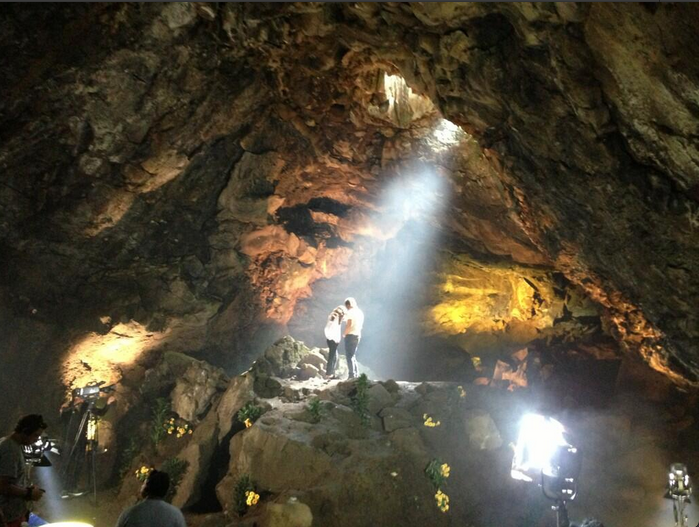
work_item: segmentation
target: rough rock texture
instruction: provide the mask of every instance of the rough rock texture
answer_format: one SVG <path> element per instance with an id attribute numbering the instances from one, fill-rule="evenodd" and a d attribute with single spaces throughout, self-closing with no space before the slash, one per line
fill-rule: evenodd
<path id="1" fill-rule="evenodd" d="M 570 506 L 571 518 L 597 516 L 608 525 L 657 526 L 667 465 L 678 455 L 689 464 L 699 459 L 694 438 L 698 432 L 687 401 L 644 402 L 636 396 L 618 396 L 604 409 L 582 407 L 563 409 L 560 398 L 529 389 L 511 393 L 499 388 L 451 383 L 368 381 L 367 418 L 364 425 L 353 402 L 358 390 L 357 381 L 325 381 L 266 376 L 256 362 L 250 371 L 231 379 L 224 395 L 216 400 L 192 435 L 180 440 L 169 438 L 151 457 L 138 456 L 132 468 L 148 462 L 159 466 L 165 458 L 176 457 L 189 463 L 172 502 L 188 512 L 188 524 L 226 526 L 404 525 L 543 526 L 553 521 L 553 512 L 537 486 L 517 482 L 509 476 L 513 448 L 522 412 L 544 406 L 566 425 L 584 457 L 578 497 Z M 259 360 L 260 366 L 277 360 L 283 372 L 293 372 L 293 364 L 313 351 L 288 337 L 278 340 Z M 450 498 L 448 513 L 440 512 L 434 498 L 435 491 L 423 469 L 435 458 L 450 465 L 450 475 L 441 488 Z M 234 488 L 244 475 L 249 475 L 260 502 L 240 509 Z M 235 415 L 248 402 L 263 408 L 263 414 L 247 429 Z M 254 390 L 261 376 L 285 386 L 284 393 L 272 396 Z M 118 497 L 123 503 L 131 500 L 138 483 L 129 470 Z M 313 401 L 320 401 L 320 414 L 315 417 L 310 408 Z M 218 509 L 216 516 L 198 514 Z M 669 519 L 670 510 L 661 512 Z"/>
<path id="2" fill-rule="evenodd" d="M 140 355 L 172 349 L 206 357 L 237 374 L 288 326 L 319 338 L 325 315 L 349 292 L 366 293 L 369 308 L 392 296 L 374 286 L 401 275 L 376 263 L 415 261 L 414 276 L 429 277 L 424 287 L 440 285 L 439 264 L 449 264 L 454 254 L 483 265 L 482 292 L 501 281 L 504 288 L 474 297 L 485 306 L 475 325 L 502 326 L 494 335 L 507 347 L 537 337 L 547 313 L 524 314 L 518 306 L 538 303 L 537 288 L 563 298 L 580 296 L 573 283 L 598 305 L 604 331 L 678 383 L 697 384 L 697 289 L 699 180 L 694 22 L 698 7 L 691 5 L 388 3 L 270 4 L 156 4 L 8 5 L 0 22 L 0 170 L 0 310 L 17 332 L 2 344 L 2 354 L 25 353 L 47 381 L 66 356 L 82 356 L 86 339 L 92 351 L 63 381 L 72 386 L 91 380 L 121 380 Z M 422 323 L 436 305 L 419 286 L 397 301 L 416 302 L 410 320 Z M 420 207 L 381 201 L 395 182 L 423 200 Z M 503 284 L 501 269 L 508 267 L 521 278 L 540 277 L 526 297 L 515 283 Z M 473 327 L 464 316 L 456 344 L 468 350 Z M 136 344 L 127 364 L 112 359 L 126 342 Z M 374 337 L 374 350 L 422 347 L 386 343 Z M 435 187 L 425 187 L 418 176 L 429 167 Z M 425 235 L 413 255 L 405 252 L 416 235 Z M 454 337 L 449 323 L 437 336 Z M 435 331 L 434 318 L 418 334 Z M 55 408 L 58 394 L 40 404 Z M 44 347 L 32 342 L 35 328 Z"/>

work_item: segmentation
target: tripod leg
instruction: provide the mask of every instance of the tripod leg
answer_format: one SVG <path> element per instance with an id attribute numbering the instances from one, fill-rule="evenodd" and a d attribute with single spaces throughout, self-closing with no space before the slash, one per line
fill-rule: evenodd
<path id="1" fill-rule="evenodd" d="M 91 456 L 92 473 L 93 499 L 93 506 L 97 507 L 97 492 L 96 469 L 96 454 L 97 442 L 93 441 Z"/>
<path id="2" fill-rule="evenodd" d="M 88 412 L 86 411 L 83 415 L 81 420 L 68 457 L 62 471 L 65 476 L 73 460 L 81 437 L 86 425 L 88 417 Z"/>

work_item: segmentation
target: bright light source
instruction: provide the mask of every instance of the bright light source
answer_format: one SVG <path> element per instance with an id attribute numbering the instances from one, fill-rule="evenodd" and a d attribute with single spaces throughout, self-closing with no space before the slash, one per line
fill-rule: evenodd
<path id="1" fill-rule="evenodd" d="M 542 471 L 550 471 L 552 467 L 552 460 L 560 447 L 569 446 L 564 437 L 565 430 L 562 424 L 554 419 L 536 414 L 526 414 L 522 420 L 511 469 L 511 476 L 515 479 L 531 482 L 540 478 Z"/>
<path id="2" fill-rule="evenodd" d="M 692 491 L 691 480 L 688 474 L 686 465 L 679 463 L 673 463 L 670 467 L 668 478 L 668 489 L 670 496 L 676 499 L 680 497 L 687 497 L 691 495 Z"/>
<path id="3" fill-rule="evenodd" d="M 577 480 L 581 467 L 581 458 L 579 450 L 568 443 L 563 425 L 555 419 L 536 414 L 528 414 L 523 417 L 510 475 L 515 479 L 531 482 L 536 480 L 542 486 L 543 494 L 557 503 L 552 507 L 556 512 L 558 527 L 570 527 L 566 506 L 566 502 L 574 499 L 577 492 Z"/>
<path id="4" fill-rule="evenodd" d="M 444 145 L 453 145 L 457 144 L 465 138 L 465 134 L 459 126 L 446 119 L 441 119 L 438 126 L 435 128 L 433 133 L 436 140 Z"/>
<path id="5" fill-rule="evenodd" d="M 93 527 L 93 525 L 91 524 L 86 523 L 82 522 L 75 522 L 70 521 L 66 522 L 62 522 L 45 524 L 45 527 Z"/>

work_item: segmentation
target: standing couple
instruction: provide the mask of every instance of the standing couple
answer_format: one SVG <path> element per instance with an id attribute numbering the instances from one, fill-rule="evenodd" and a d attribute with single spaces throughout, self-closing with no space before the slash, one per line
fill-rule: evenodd
<path id="1" fill-rule="evenodd" d="M 329 350 L 326 378 L 336 378 L 334 374 L 337 361 L 337 349 L 343 335 L 345 339 L 345 351 L 349 372 L 348 379 L 356 378 L 358 374 L 356 355 L 357 348 L 360 340 L 364 319 L 364 313 L 358 308 L 356 300 L 352 297 L 345 299 L 344 305 L 335 308 L 329 316 L 325 329 L 325 334 Z M 346 323 L 343 333 L 341 326 L 342 322 Z"/>

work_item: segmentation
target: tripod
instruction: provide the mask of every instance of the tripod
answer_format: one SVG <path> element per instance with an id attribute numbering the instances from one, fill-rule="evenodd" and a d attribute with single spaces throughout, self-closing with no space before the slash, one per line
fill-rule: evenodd
<path id="1" fill-rule="evenodd" d="M 685 496 L 673 496 L 673 511 L 675 523 L 675 527 L 689 527 L 687 516 L 685 512 L 685 505 L 690 500 Z"/>
<path id="2" fill-rule="evenodd" d="M 67 459 L 61 471 L 62 479 L 67 485 L 61 496 L 64 499 L 86 495 L 90 490 L 75 492 L 74 488 L 79 482 L 83 467 L 87 467 L 87 488 L 91 489 L 93 505 L 97 506 L 96 457 L 98 442 L 98 417 L 95 413 L 95 406 L 96 398 L 91 398 L 86 401 L 86 407 L 83 412 L 80 422 Z M 74 419 L 71 415 L 71 424 Z"/>

